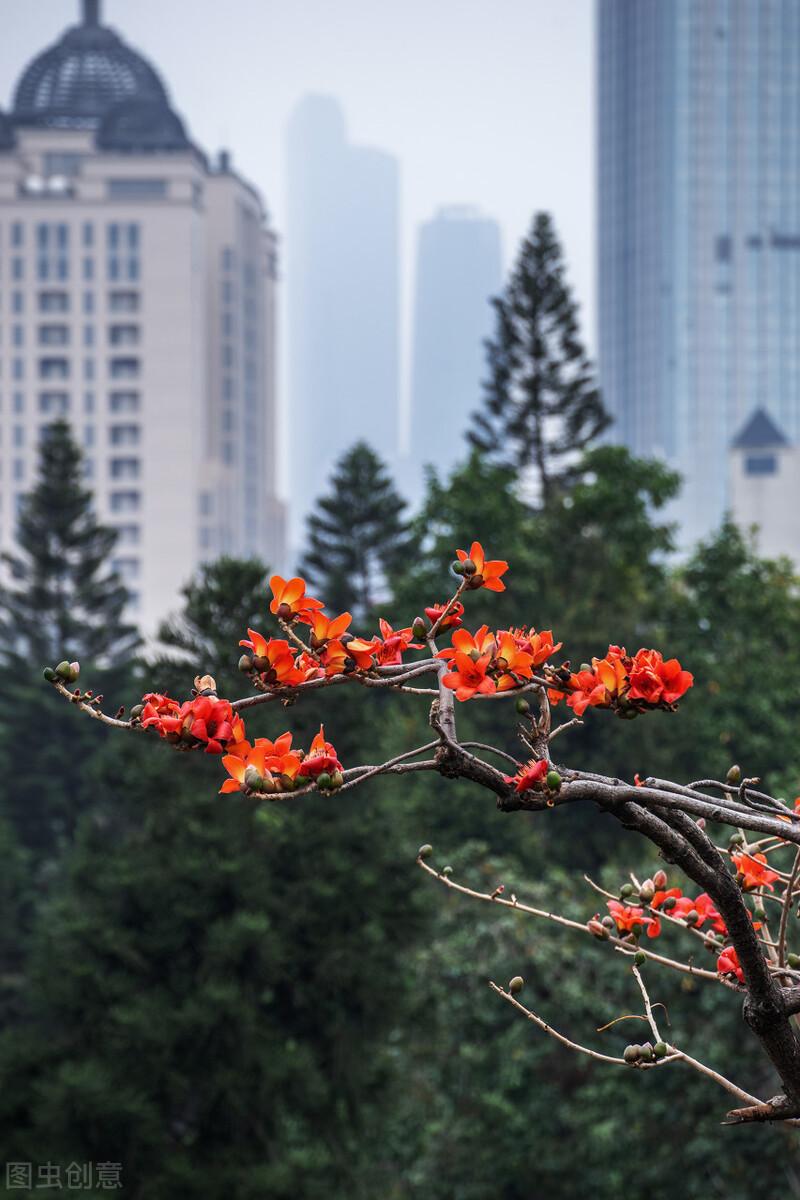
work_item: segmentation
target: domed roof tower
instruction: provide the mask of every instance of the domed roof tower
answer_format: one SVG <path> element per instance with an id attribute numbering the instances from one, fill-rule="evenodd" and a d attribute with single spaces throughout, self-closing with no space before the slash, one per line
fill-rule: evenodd
<path id="1" fill-rule="evenodd" d="M 108 114 L 119 106 L 133 102 L 146 105 L 149 111 L 160 116 L 171 115 L 168 93 L 157 72 L 149 62 L 125 43 L 114 31 L 100 24 L 100 0 L 82 0 L 83 22 L 67 30 L 59 40 L 36 57 L 24 71 L 15 91 L 11 116 L 15 125 L 57 128 L 80 128 L 97 129 Z"/>

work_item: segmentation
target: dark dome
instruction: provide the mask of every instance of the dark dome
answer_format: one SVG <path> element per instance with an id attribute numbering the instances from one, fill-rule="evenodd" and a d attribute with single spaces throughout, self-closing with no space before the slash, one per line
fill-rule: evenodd
<path id="1" fill-rule="evenodd" d="M 4 113 L 0 110 L 0 152 L 9 151 L 13 149 L 15 145 L 15 136 L 12 124 Z"/>
<path id="2" fill-rule="evenodd" d="M 188 149 L 191 145 L 181 119 L 163 102 L 152 100 L 133 99 L 122 101 L 109 110 L 101 122 L 97 135 L 97 145 L 100 150 L 123 152 L 168 152 Z"/>
<path id="3" fill-rule="evenodd" d="M 101 120 L 115 105 L 127 100 L 144 100 L 169 108 L 167 93 L 156 71 L 143 57 L 129 47 L 110 29 L 99 24 L 98 3 L 84 0 L 84 20 L 82 24 L 69 29 L 59 41 L 36 57 L 25 70 L 16 88 L 12 113 L 15 123 L 62 127 L 97 127 Z"/>

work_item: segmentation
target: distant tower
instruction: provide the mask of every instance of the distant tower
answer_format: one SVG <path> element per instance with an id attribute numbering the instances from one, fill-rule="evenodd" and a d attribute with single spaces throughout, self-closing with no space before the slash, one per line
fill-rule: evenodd
<path id="1" fill-rule="evenodd" d="M 414 317 L 410 444 L 403 481 L 409 494 L 416 498 L 421 489 L 423 464 L 434 459 L 445 470 L 466 453 L 464 437 L 470 414 L 479 405 L 485 361 L 484 341 L 493 328 L 490 298 L 499 292 L 502 282 L 501 241 L 498 223 L 467 206 L 442 207 L 433 219 L 421 225 L 418 241 Z"/>
<path id="2" fill-rule="evenodd" d="M 796 0 L 697 0 L 598 0 L 598 255 L 599 371 L 604 400 L 616 421 L 610 432 L 640 455 L 660 455 L 686 476 L 679 510 L 685 543 L 708 531 L 720 519 L 728 500 L 728 446 L 755 407 L 768 412 L 793 442 L 800 438 L 800 53 L 800 6 Z"/>
<path id="3" fill-rule="evenodd" d="M 335 98 L 308 95 L 296 106 L 288 124 L 288 183 L 287 266 L 291 469 L 288 475 L 295 546 L 302 542 L 304 516 L 324 489 L 333 461 L 359 438 L 366 439 L 380 456 L 394 465 L 397 445 L 399 347 L 399 179 L 396 159 L 380 150 L 349 144 L 343 114 Z"/>
<path id="4" fill-rule="evenodd" d="M 223 154 L 214 166 L 190 138 L 159 75 L 150 63 L 101 22 L 99 0 L 83 0 L 83 19 L 28 65 L 16 86 L 11 112 L 0 116 L 0 306 L 3 328 L 0 349 L 0 550 L 12 546 L 21 498 L 34 485 L 37 448 L 45 425 L 66 416 L 84 449 L 86 478 L 102 521 L 119 531 L 115 565 L 134 598 L 130 615 L 148 635 L 181 600 L 180 591 L 200 562 L 224 553 L 257 554 L 273 564 L 282 564 L 285 514 L 276 492 L 274 307 L 276 283 L 276 240 L 260 195 Z"/>

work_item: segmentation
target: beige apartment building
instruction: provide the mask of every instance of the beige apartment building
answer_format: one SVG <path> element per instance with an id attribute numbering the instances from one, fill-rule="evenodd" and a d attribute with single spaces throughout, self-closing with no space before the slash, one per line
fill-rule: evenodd
<path id="1" fill-rule="evenodd" d="M 732 518 L 748 534 L 755 529 L 755 544 L 759 554 L 766 558 L 789 557 L 800 568 L 800 446 L 791 443 L 765 410 L 756 410 L 731 445 L 729 468 Z"/>
<path id="2" fill-rule="evenodd" d="M 86 480 L 94 493 L 99 517 L 119 531 L 115 565 L 133 596 L 132 616 L 149 635 L 179 601 L 179 589 L 202 561 L 224 554 L 257 554 L 276 567 L 283 563 L 285 510 L 276 493 L 275 300 L 276 242 L 261 196 L 233 167 L 226 152 L 212 164 L 188 135 L 155 68 L 100 21 L 99 0 L 83 0 L 82 21 L 31 62 L 16 85 L 11 110 L 0 114 L 0 549 L 11 546 L 21 497 L 34 483 L 41 429 L 58 416 L 67 417 L 84 451 Z"/>

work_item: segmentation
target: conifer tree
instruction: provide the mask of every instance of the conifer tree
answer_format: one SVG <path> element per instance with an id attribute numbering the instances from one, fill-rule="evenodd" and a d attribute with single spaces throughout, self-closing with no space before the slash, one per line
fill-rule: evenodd
<path id="1" fill-rule="evenodd" d="M 83 487 L 79 452 L 64 421 L 47 426 L 41 445 L 38 478 L 34 489 L 24 498 L 18 522 L 16 551 L 4 555 L 4 573 L 8 582 L 0 588 L 0 731 L 0 816 L 9 820 L 22 844 L 47 857 L 60 837 L 69 834 L 90 795 L 86 763 L 101 730 L 77 730 L 62 702 L 42 681 L 42 668 L 66 660 L 77 660 L 90 671 L 93 685 L 118 693 L 138 640 L 137 630 L 124 619 L 127 592 L 109 565 L 117 534 L 99 524 L 93 511 L 91 493 Z M 32 731 L 36 731 L 36 754 L 30 754 Z"/>
<path id="2" fill-rule="evenodd" d="M 318 500 L 316 511 L 308 517 L 308 546 L 300 571 L 325 599 L 331 610 L 351 609 L 361 619 L 372 610 L 391 571 L 407 558 L 412 544 L 409 523 L 403 518 L 407 503 L 396 492 L 386 466 L 366 443 L 358 442 L 340 458 L 333 472 L 328 493 Z"/>
<path id="3" fill-rule="evenodd" d="M 550 215 L 537 213 L 503 294 L 493 300 L 496 316 L 495 335 L 487 341 L 488 370 L 483 409 L 475 414 L 468 436 L 472 445 L 496 462 L 518 473 L 532 473 L 541 502 L 548 497 L 553 487 L 569 483 L 576 471 L 579 453 L 588 447 L 609 424 L 579 332 L 577 305 L 566 282 L 562 251 Z"/>

